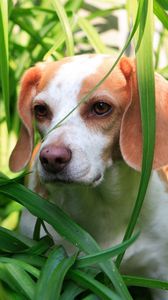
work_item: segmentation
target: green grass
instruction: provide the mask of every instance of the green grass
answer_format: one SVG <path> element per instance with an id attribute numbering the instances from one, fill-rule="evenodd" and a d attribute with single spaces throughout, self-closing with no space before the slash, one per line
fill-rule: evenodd
<path id="1" fill-rule="evenodd" d="M 168 7 L 168 1 L 155 0 L 123 1 L 118 1 L 116 6 L 113 1 L 107 1 L 111 7 L 103 10 L 82 0 L 66 1 L 63 7 L 61 0 L 50 0 L 47 4 L 44 0 L 35 1 L 23 0 L 14 2 L 1 0 L 0 5 L 0 76 L 1 80 L 0 91 L 0 137 L 1 141 L 0 152 L 0 170 L 8 176 L 0 175 L 0 225 L 6 224 L 9 229 L 0 228 L 0 300 L 17 299 L 21 300 L 32 299 L 54 299 L 70 300 L 75 298 L 82 299 L 110 299 L 123 300 L 132 299 L 126 286 L 136 286 L 154 288 L 168 289 L 168 282 L 138 277 L 122 276 L 118 268 L 121 263 L 125 252 L 138 236 L 131 237 L 139 216 L 148 184 L 152 166 L 155 137 L 154 76 L 154 66 L 162 74 L 168 78 L 167 66 L 160 65 L 161 52 L 164 48 L 168 55 L 167 29 L 168 25 L 167 11 Z M 124 240 L 121 244 L 102 251 L 95 240 L 57 207 L 43 199 L 22 185 L 23 175 L 10 180 L 7 176 L 14 177 L 10 172 L 7 166 L 10 152 L 13 147 L 19 132 L 19 121 L 16 111 L 16 104 L 20 77 L 26 69 L 38 61 L 47 59 L 56 60 L 65 56 L 89 52 L 117 54 L 117 59 L 113 66 L 109 66 L 109 71 L 103 79 L 95 86 L 94 91 L 110 73 L 130 44 L 134 44 L 137 61 L 137 72 L 141 104 L 141 110 L 143 134 L 143 155 L 141 179 L 138 193 L 125 234 Z M 116 45 L 110 46 L 102 42 L 102 34 L 115 25 L 109 22 L 109 15 L 121 9 L 127 10 L 130 27 L 130 34 L 119 50 Z M 76 246 L 85 254 L 80 258 L 77 253 L 69 258 L 63 248 L 54 246 L 51 238 L 47 235 L 39 240 L 39 229 L 44 220 L 53 226 L 55 230 Z M 22 205 L 27 208 L 38 218 L 32 240 L 11 230 L 15 228 Z M 153 34 L 156 30 L 155 26 L 156 18 L 162 24 L 155 53 L 153 49 Z M 99 24 L 95 26 L 92 22 L 97 20 L 100 16 L 106 26 Z M 87 18 L 81 17 L 82 8 L 87 12 Z M 80 101 L 86 101 L 93 91 Z M 109 258 L 116 257 L 116 265 Z M 64 121 L 60 121 L 54 128 Z"/>

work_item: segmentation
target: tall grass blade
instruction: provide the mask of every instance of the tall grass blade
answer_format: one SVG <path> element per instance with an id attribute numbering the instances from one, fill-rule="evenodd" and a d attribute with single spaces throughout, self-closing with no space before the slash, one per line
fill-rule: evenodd
<path id="1" fill-rule="evenodd" d="M 2 86 L 2 90 L 4 102 L 6 116 L 6 120 L 8 128 L 9 129 L 10 128 L 10 124 L 9 105 L 9 67 L 8 63 L 9 59 L 8 50 L 8 2 L 5 0 L 1 0 L 0 3 L 0 71 Z"/>
<path id="2" fill-rule="evenodd" d="M 66 38 L 67 53 L 66 54 L 67 56 L 71 56 L 74 55 L 74 46 L 73 37 L 70 24 L 66 13 L 60 1 L 61 0 L 51 0 L 51 2 L 53 5 L 55 9 L 57 15 L 59 19 L 65 34 Z"/>
<path id="3" fill-rule="evenodd" d="M 145 23 L 145 29 L 143 33 L 143 37 L 137 51 L 137 73 L 141 106 L 142 131 L 143 133 L 143 149 L 142 170 L 139 189 L 136 201 L 124 238 L 124 241 L 130 238 L 132 234 L 138 219 L 142 206 L 148 185 L 150 177 L 153 162 L 155 139 L 155 87 L 154 80 L 153 57 L 153 0 L 148 0 L 150 1 L 145 2 L 144 10 L 141 21 L 140 26 L 144 27 Z M 117 265 L 120 265 L 121 261 L 123 257 L 124 253 L 118 256 Z M 141 27 L 140 29 L 140 35 L 141 33 Z"/>

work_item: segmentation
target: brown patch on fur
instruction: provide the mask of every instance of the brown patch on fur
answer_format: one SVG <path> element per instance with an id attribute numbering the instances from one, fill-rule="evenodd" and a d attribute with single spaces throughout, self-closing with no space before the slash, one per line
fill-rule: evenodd
<path id="1" fill-rule="evenodd" d="M 162 169 L 165 175 L 167 182 L 168 184 L 168 165 L 166 166 L 162 168 L 164 169 Z"/>
<path id="2" fill-rule="evenodd" d="M 119 144 L 119 135 L 122 117 L 126 107 L 128 105 L 130 98 L 130 89 L 127 81 L 120 68 L 120 64 L 114 69 L 109 76 L 94 93 L 88 101 L 83 104 L 79 107 L 80 113 L 85 122 L 85 124 L 91 128 L 91 129 L 100 131 L 109 138 L 109 142 L 102 155 L 102 159 L 105 161 L 112 157 L 113 160 L 120 159 L 121 155 Z M 96 73 L 89 76 L 84 80 L 78 98 L 80 100 L 98 83 L 107 72 L 113 64 L 113 60 L 109 57 L 106 57 L 100 67 L 96 71 Z M 111 105 L 112 109 L 112 112 L 104 116 L 90 116 L 89 113 L 94 97 L 98 101 L 103 101 Z M 125 71 L 129 77 L 129 67 Z"/>
<path id="3" fill-rule="evenodd" d="M 41 143 L 38 143 L 35 147 L 33 151 L 31 159 L 29 165 L 29 166 L 30 171 L 33 167 L 36 156 L 37 156 L 41 146 Z"/>
<path id="4" fill-rule="evenodd" d="M 127 80 L 129 79 L 132 73 L 133 69 L 134 69 L 132 64 L 130 64 L 130 60 L 127 59 L 129 58 L 123 57 L 122 57 L 119 64 L 120 65 L 120 69 L 121 69 L 124 75 Z"/>
<path id="5" fill-rule="evenodd" d="M 123 110 L 125 108 L 129 101 L 130 97 L 130 91 L 128 83 L 123 74 L 121 70 L 119 65 L 118 64 L 115 68 L 104 82 L 100 85 L 96 91 L 91 97 L 91 98 L 95 96 L 93 95 L 99 96 L 97 95 L 102 94 L 105 92 L 111 96 L 113 103 L 114 106 L 118 107 Z M 113 63 L 113 60 L 109 57 L 105 57 L 103 62 L 99 68 L 98 68 L 94 74 L 92 74 L 85 78 L 82 85 L 80 92 L 78 96 L 79 101 L 98 83 L 109 70 Z"/>
<path id="6" fill-rule="evenodd" d="M 15 147 L 13 151 L 12 152 L 9 163 L 10 168 L 13 172 L 17 172 L 24 168 L 30 160 L 33 147 L 33 135 L 32 114 L 31 105 L 32 99 L 35 95 L 36 93 L 36 89 L 41 77 L 41 72 L 39 68 L 37 67 L 33 67 L 28 70 L 24 75 L 21 82 L 21 89 L 19 97 L 18 108 L 19 113 L 22 123 L 19 138 Z"/>
<path id="7" fill-rule="evenodd" d="M 159 176 L 160 174 L 163 180 L 164 180 L 167 185 L 168 183 L 168 165 L 162 168 L 163 169 L 158 170 Z"/>
<path id="8" fill-rule="evenodd" d="M 48 84 L 56 74 L 59 70 L 63 64 L 70 62 L 73 59 L 70 57 L 66 57 L 60 61 L 44 63 L 40 63 L 36 65 L 41 68 L 42 75 L 41 79 L 39 83 L 37 92 L 39 92 L 43 90 Z"/>
<path id="9" fill-rule="evenodd" d="M 121 151 L 124 159 L 128 165 L 137 170 L 141 170 L 142 154 L 142 130 L 141 121 L 140 104 L 138 88 L 137 78 L 135 70 L 136 67 L 134 62 L 127 59 L 128 63 L 134 63 L 133 71 L 131 76 L 130 85 L 132 93 L 132 98 L 124 114 L 121 127 L 120 142 Z M 168 164 L 168 141 L 167 137 L 168 127 L 168 82 L 161 76 L 155 73 L 155 96 L 156 118 L 156 137 L 154 158 L 153 165 L 153 169 L 159 169 Z"/>
<path id="10" fill-rule="evenodd" d="M 166 166 L 164 167 L 158 171 L 158 174 L 161 179 L 164 183 L 166 188 L 167 193 L 168 191 L 168 166 Z"/>

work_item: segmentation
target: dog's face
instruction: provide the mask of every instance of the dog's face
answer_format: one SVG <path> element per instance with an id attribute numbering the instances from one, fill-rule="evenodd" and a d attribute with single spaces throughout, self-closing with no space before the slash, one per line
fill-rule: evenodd
<path id="1" fill-rule="evenodd" d="M 140 169 L 142 148 L 141 127 L 135 65 L 133 60 L 123 58 L 114 70 L 87 100 L 79 105 L 81 99 L 89 93 L 108 71 L 112 65 L 114 60 L 110 56 L 98 55 L 83 55 L 70 58 L 66 58 L 58 62 L 38 64 L 37 66 L 27 71 L 22 81 L 22 85 L 19 102 L 19 111 L 23 124 L 20 138 L 12 154 L 10 163 L 13 170 L 21 169 L 30 159 L 32 148 L 32 136 L 33 134 L 32 123 L 35 118 L 37 127 L 43 139 L 39 153 L 38 162 L 38 172 L 43 181 L 49 182 L 58 180 L 68 182 L 79 182 L 97 185 L 103 179 L 104 171 L 113 164 L 113 160 L 120 155 L 120 149 L 122 156 L 128 164 L 137 169 Z M 22 151 L 22 156 L 17 164 L 18 153 Z M 58 123 L 58 127 L 54 128 Z"/>
<path id="2" fill-rule="evenodd" d="M 97 184 L 102 180 L 105 169 L 112 164 L 113 158 L 113 154 L 118 142 L 121 119 L 124 109 L 119 96 L 126 93 L 119 90 L 122 85 L 126 84 L 125 79 L 120 70 L 118 70 L 118 80 L 117 85 L 112 90 L 112 84 L 114 80 L 112 75 L 97 89 L 85 103 L 81 103 L 60 125 L 59 128 L 51 129 L 62 120 L 78 105 L 80 101 L 98 82 L 105 74 L 108 70 L 109 66 L 109 57 L 99 56 L 78 56 L 64 62 L 52 64 L 46 67 L 46 71 L 51 77 L 43 78 L 43 84 L 39 91 L 32 101 L 32 107 L 39 131 L 45 138 L 39 153 L 38 168 L 40 177 L 45 181 L 51 181 L 56 180 Z M 125 94 L 123 97 L 127 98 Z"/>

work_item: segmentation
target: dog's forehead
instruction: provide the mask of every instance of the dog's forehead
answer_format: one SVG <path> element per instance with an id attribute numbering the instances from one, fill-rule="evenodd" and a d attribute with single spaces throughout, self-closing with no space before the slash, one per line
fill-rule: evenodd
<path id="1" fill-rule="evenodd" d="M 55 74 L 49 84 L 48 87 L 49 90 L 57 92 L 59 90 L 63 92 L 64 93 L 70 93 L 69 97 L 72 97 L 73 93 L 75 95 L 79 92 L 83 82 L 87 77 L 95 73 L 101 64 L 102 64 L 104 57 L 100 55 L 92 56 L 87 56 L 83 55 L 85 56 L 79 56 L 72 58 L 72 60 L 68 62 L 62 64 L 59 69 Z"/>
<path id="2" fill-rule="evenodd" d="M 64 103 L 68 101 L 76 102 L 82 86 L 85 79 L 91 75 L 96 73 L 96 72 L 103 63 L 105 56 L 103 55 L 82 55 L 59 61 L 61 62 L 51 64 L 51 65 L 44 68 L 43 75 L 40 85 L 38 97 L 47 98 L 47 102 L 50 104 L 51 101 L 58 104 L 63 101 Z"/>
<path id="3" fill-rule="evenodd" d="M 62 59 L 60 61 L 42 65 L 42 77 L 38 88 L 38 92 L 34 100 L 44 100 L 50 107 L 52 109 L 53 115 L 61 111 L 68 114 L 79 102 L 86 95 L 94 88 L 108 71 L 115 61 L 115 57 L 100 54 L 92 55 L 81 55 Z M 128 95 L 127 94 L 128 90 L 126 87 L 126 80 L 118 64 L 102 84 L 95 91 L 92 96 L 96 96 L 111 95 L 115 106 L 125 106 L 125 102 L 127 102 Z M 75 113 L 79 110 L 77 109 Z"/>

